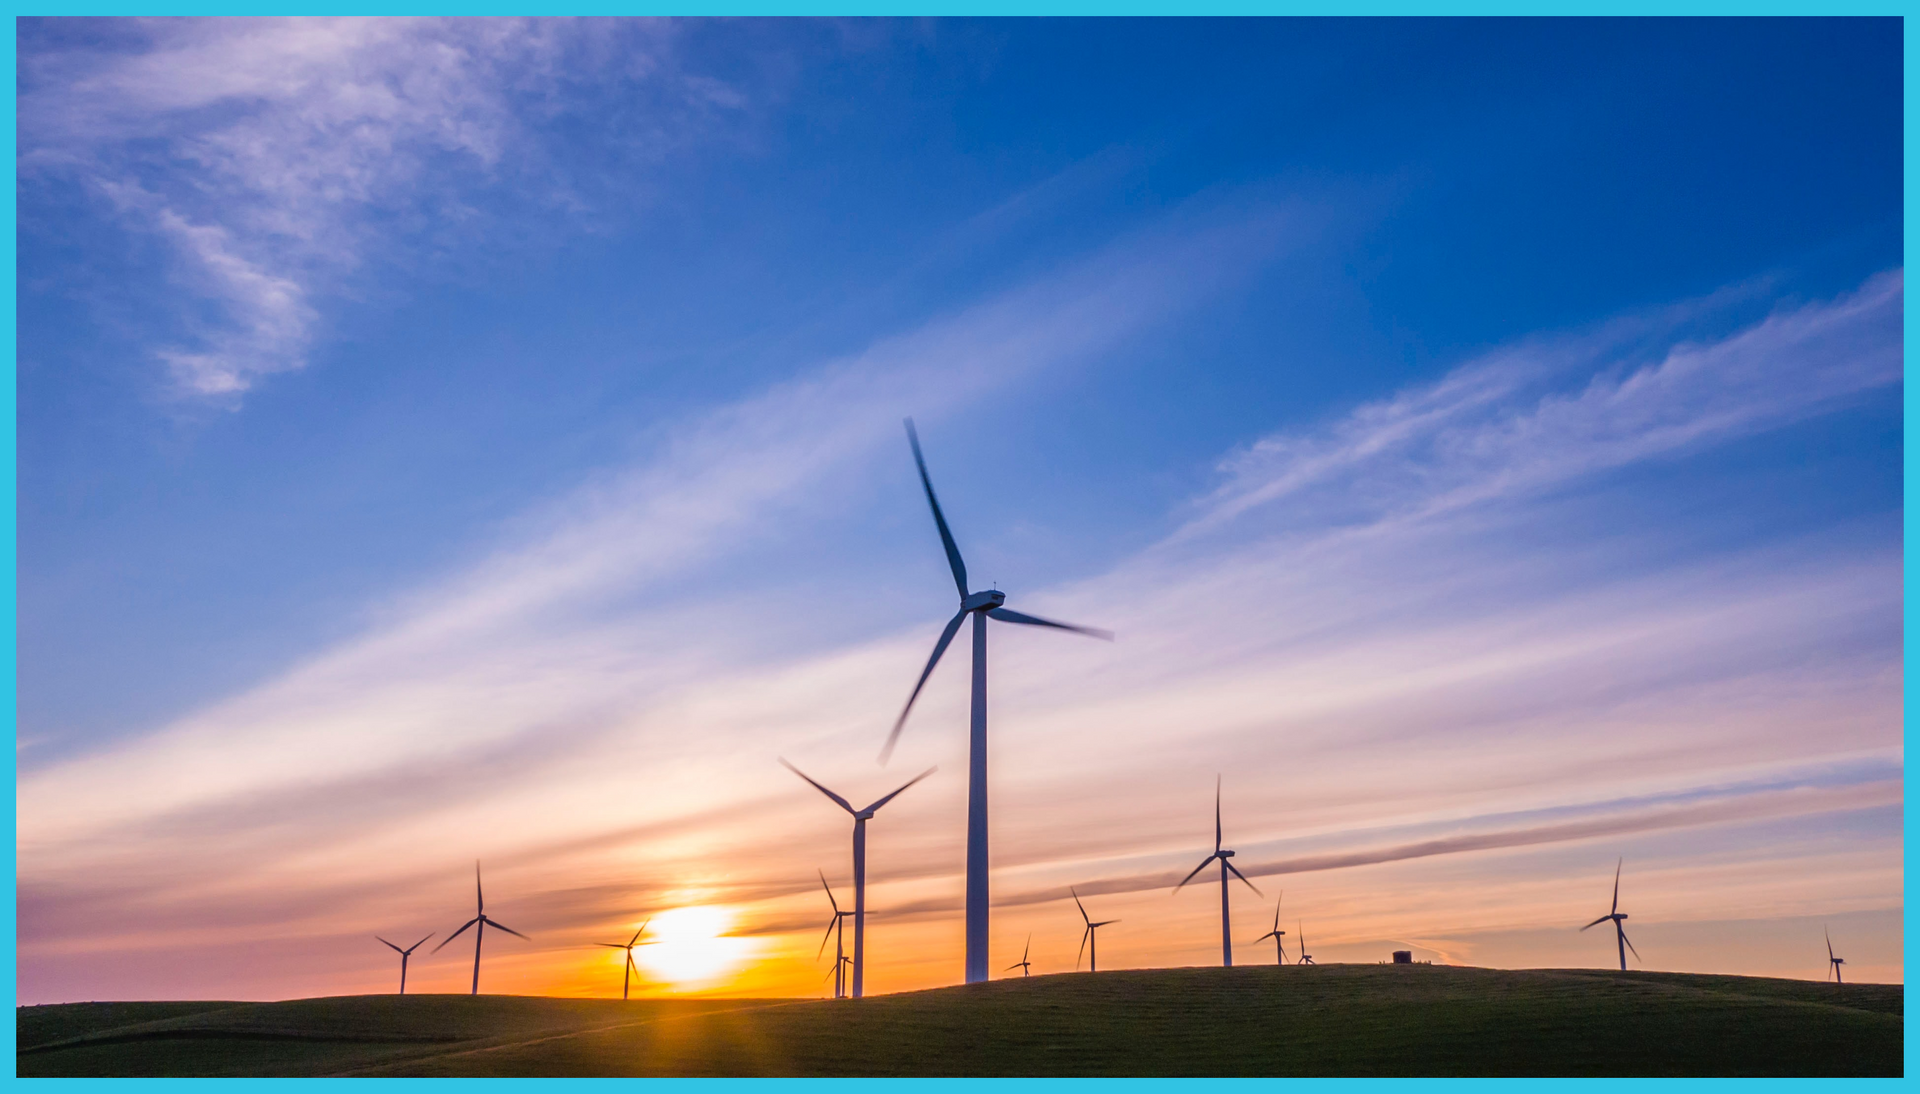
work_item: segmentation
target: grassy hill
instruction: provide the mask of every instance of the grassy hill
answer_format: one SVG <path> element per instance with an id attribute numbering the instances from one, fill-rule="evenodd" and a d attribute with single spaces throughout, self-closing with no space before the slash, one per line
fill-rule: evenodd
<path id="1" fill-rule="evenodd" d="M 1901 1075 L 1904 988 L 1725 976 L 1583 970 L 1495 970 L 1438 966 L 1326 965 L 1314 967 L 1195 968 L 1053 975 L 839 1002 L 819 1000 L 585 1000 L 500 996 L 358 996 L 265 1003 L 83 1003 L 18 1008 L 19 1075 L 1641 1075 Z"/>

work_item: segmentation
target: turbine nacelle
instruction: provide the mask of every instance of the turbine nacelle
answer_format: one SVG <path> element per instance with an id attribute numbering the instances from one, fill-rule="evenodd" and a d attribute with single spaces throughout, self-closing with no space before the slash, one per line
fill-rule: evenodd
<path id="1" fill-rule="evenodd" d="M 1235 853 L 1233 850 L 1228 850 L 1224 849 L 1215 852 L 1216 857 L 1224 859 L 1233 857 Z"/>
<path id="2" fill-rule="evenodd" d="M 1006 600 L 1006 593 L 996 589 L 988 589 L 971 594 L 963 598 L 961 608 L 963 612 L 987 610 L 1003 606 Z"/>

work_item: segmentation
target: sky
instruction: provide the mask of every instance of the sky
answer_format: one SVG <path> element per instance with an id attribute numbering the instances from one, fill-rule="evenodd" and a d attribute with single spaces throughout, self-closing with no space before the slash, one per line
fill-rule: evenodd
<path id="1" fill-rule="evenodd" d="M 1615 866 L 1639 968 L 1821 978 L 1828 934 L 1853 980 L 1902 979 L 1900 27 L 1897 20 L 23 20 L 19 22 L 18 1000 L 285 998 L 392 990 L 395 942 L 437 932 L 408 970 L 412 991 L 466 991 L 467 940 L 428 952 L 470 916 L 476 860 L 492 917 L 529 937 L 488 937 L 484 991 L 604 996 L 618 990 L 621 941 L 651 919 L 644 994 L 825 995 L 826 881 L 851 895 L 848 818 L 777 761 L 865 802 L 934 767 L 869 827 L 868 991 L 918 990 L 961 980 L 968 656 L 962 643 L 933 674 L 889 762 L 876 759 L 955 595 L 901 425 L 910 415 L 970 574 L 1019 610 L 1115 631 L 1114 642 L 995 623 L 990 639 L 993 964 L 1070 972 L 1082 927 L 1070 886 L 1100 920 L 1103 968 L 1216 964 L 1218 894 L 1174 884 L 1210 851 L 1214 786 L 1246 886 L 1231 894 L 1237 958 L 1265 962 L 1275 920 L 1322 962 L 1415 959 L 1501 967 L 1609 967 L 1613 940 L 1578 926 L 1608 911 Z"/>

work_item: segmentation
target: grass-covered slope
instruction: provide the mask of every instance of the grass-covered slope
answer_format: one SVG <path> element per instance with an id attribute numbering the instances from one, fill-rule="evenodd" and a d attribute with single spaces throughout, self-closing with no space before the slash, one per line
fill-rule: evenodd
<path id="1" fill-rule="evenodd" d="M 20 1075 L 1530 1075 L 1898 1075 L 1902 1064 L 1902 987 L 1659 973 L 1329 965 L 1315 967 L 1141 970 L 1037 977 L 840 1002 L 802 1001 L 569 1000 L 486 996 L 366 996 L 265 1003 L 70 1004 L 19 1009 Z"/>

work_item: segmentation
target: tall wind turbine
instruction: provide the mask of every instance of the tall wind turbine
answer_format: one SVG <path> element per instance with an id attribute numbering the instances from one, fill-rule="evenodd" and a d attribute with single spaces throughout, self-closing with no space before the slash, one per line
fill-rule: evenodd
<path id="1" fill-rule="evenodd" d="M 1080 957 L 1084 955 L 1089 957 L 1089 970 L 1097 973 L 1097 928 L 1119 922 L 1119 920 L 1095 922 L 1091 921 L 1077 896 L 1077 892 L 1070 887 L 1073 897 L 1086 925 L 1083 934 L 1080 950 L 1076 957 L 1076 970 L 1079 966 Z M 1091 952 L 1088 951 L 1091 943 Z"/>
<path id="2" fill-rule="evenodd" d="M 1579 929 L 1583 931 L 1604 922 L 1611 920 L 1616 930 L 1621 971 L 1626 971 L 1626 953 L 1631 948 L 1636 959 L 1641 959 L 1624 932 L 1623 921 L 1628 918 L 1627 914 L 1618 912 L 1619 881 L 1623 857 L 1617 864 L 1611 913 L 1602 916 Z"/>
<path id="3" fill-rule="evenodd" d="M 917 696 L 966 617 L 973 615 L 965 933 L 965 981 L 970 983 L 988 980 L 989 945 L 987 756 L 986 623 L 989 617 L 1003 622 L 1051 627 L 1111 640 L 1111 632 L 1041 619 L 1004 608 L 1006 595 L 998 589 L 969 592 L 966 568 L 935 496 L 911 419 L 906 420 L 906 429 L 917 466 L 959 594 L 960 608 L 944 629 L 931 656 L 888 737 L 880 757 L 883 765 L 890 755 Z"/>
<path id="4" fill-rule="evenodd" d="M 1829 962 L 1831 974 L 1836 983 L 1843 983 L 1841 976 L 1841 966 L 1845 963 L 1843 958 L 1835 957 L 1830 938 L 1823 927 L 1823 934 L 1826 938 L 1826 942 L 1829 955 Z M 403 972 L 403 984 L 404 982 L 404 970 Z"/>
<path id="5" fill-rule="evenodd" d="M 1277 964 L 1285 965 L 1284 944 L 1283 936 L 1287 933 L 1277 927 L 1280 913 L 1280 904 L 1285 896 L 1282 890 L 1276 903 L 1276 912 L 1273 927 L 1268 934 L 1262 936 L 1254 941 L 1254 945 L 1270 937 L 1276 941 L 1277 957 Z"/>
<path id="6" fill-rule="evenodd" d="M 1300 956 L 1296 963 L 1302 965 L 1315 965 L 1312 955 L 1306 952 L 1306 945 L 1304 937 L 1304 926 L 1302 921 L 1299 925 L 1298 943 L 1300 948 Z"/>
<path id="7" fill-rule="evenodd" d="M 856 913 L 841 910 L 822 872 L 820 872 L 821 881 L 830 901 L 833 913 L 816 955 L 816 962 L 824 950 L 825 943 L 830 936 L 836 940 L 836 962 L 834 967 L 835 985 L 835 1000 L 846 997 L 844 939 L 843 920 Z M 856 940 L 858 937 L 858 925 L 856 920 Z"/>
<path id="8" fill-rule="evenodd" d="M 476 940 L 471 994 L 477 995 L 481 953 L 484 930 L 489 926 L 524 939 L 526 936 L 486 916 L 484 912 L 484 898 L 481 886 L 480 867 L 476 860 L 476 890 L 477 914 L 430 952 L 435 953 L 470 928 L 476 928 Z"/>
<path id="9" fill-rule="evenodd" d="M 630 982 L 631 976 L 638 971 L 632 953 L 650 921 L 650 917 L 633 935 L 628 944 L 608 943 L 597 943 L 598 946 L 625 950 L 625 957 L 623 975 L 623 1000 L 627 1000 L 629 996 Z"/>
<path id="10" fill-rule="evenodd" d="M 411 946 L 403 949 L 380 936 L 376 936 L 377 939 L 387 945 L 401 955 L 401 969 L 399 993 L 404 996 L 408 961 L 410 954 L 435 933 L 431 932 Z"/>
<path id="11" fill-rule="evenodd" d="M 1031 935 L 1029 935 L 1023 953 L 1021 961 L 1007 967 L 1004 971 L 1010 971 L 1015 968 L 1023 969 L 1023 977 L 1030 976 L 1030 963 L 1029 959 Z"/>
<path id="12" fill-rule="evenodd" d="M 908 788 L 934 772 L 936 768 L 929 769 L 863 809 L 855 809 L 846 799 L 823 786 L 782 758 L 781 763 L 852 815 L 854 821 L 853 836 L 853 867 L 855 892 L 852 997 L 859 998 L 863 996 L 865 889 L 866 824 L 881 807 Z"/>
<path id="13" fill-rule="evenodd" d="M 1175 893 L 1208 865 L 1218 859 L 1220 866 L 1223 964 L 1227 968 L 1233 965 L 1230 929 L 1229 898 L 1229 874 L 1240 879 L 1258 894 L 1264 895 L 1229 862 L 1236 852 L 1221 848 L 1223 839 L 1220 808 L 1220 781 L 1217 775 L 1216 794 L 1216 842 L 1214 852 L 1174 888 Z"/>

